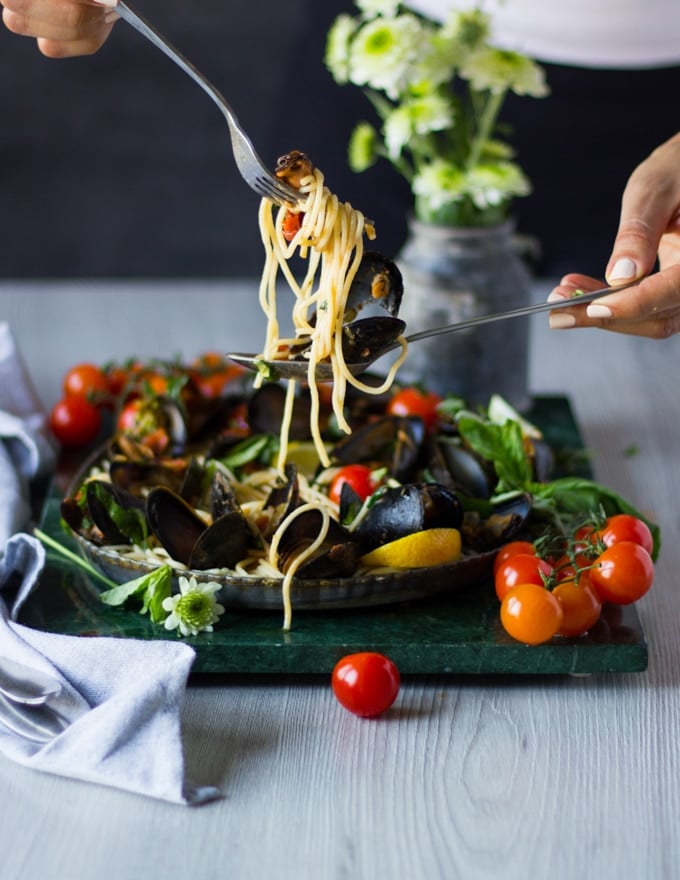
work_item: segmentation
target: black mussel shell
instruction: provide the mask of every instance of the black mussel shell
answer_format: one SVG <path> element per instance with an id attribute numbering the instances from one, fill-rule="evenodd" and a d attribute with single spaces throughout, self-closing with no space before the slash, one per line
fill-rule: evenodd
<path id="1" fill-rule="evenodd" d="M 193 549 L 196 543 L 206 529 L 206 524 L 194 511 L 191 506 L 178 495 L 165 487 L 155 487 L 149 493 L 146 500 L 146 511 L 149 525 L 161 544 L 174 560 L 189 566 Z"/>
<path id="2" fill-rule="evenodd" d="M 192 549 L 188 564 L 190 568 L 200 570 L 224 568 L 232 568 L 246 556 L 250 535 L 250 531 L 246 521 L 238 510 L 225 513 L 204 530 L 197 540 Z"/>
<path id="3" fill-rule="evenodd" d="M 461 530 L 463 534 L 465 544 L 472 550 L 482 553 L 498 547 L 517 537 L 521 532 L 531 512 L 532 502 L 530 496 L 523 494 L 512 499 L 495 505 L 489 514 L 483 516 L 478 513 L 467 511 L 465 515 Z"/>
<path id="4" fill-rule="evenodd" d="M 307 578 L 348 577 L 356 571 L 360 554 L 359 545 L 351 539 L 347 529 L 331 518 L 325 539 L 319 547 L 296 571 L 296 577 Z M 279 564 L 284 573 L 301 553 L 316 540 L 321 530 L 323 520 L 321 512 L 316 509 L 310 509 L 295 517 L 285 530 L 279 542 Z"/>
<path id="5" fill-rule="evenodd" d="M 349 364 L 358 364 L 373 358 L 380 352 L 390 350 L 404 331 L 406 326 L 405 322 L 397 318 L 385 316 L 373 316 L 354 321 L 343 326 L 343 338 L 342 345 L 344 360 Z"/>
<path id="6" fill-rule="evenodd" d="M 427 432 L 423 420 L 416 416 L 386 416 L 369 422 L 338 442 L 331 452 L 332 462 L 343 465 L 358 462 L 362 462 L 386 466 L 394 477 L 402 481 L 406 480 L 419 461 Z"/>
<path id="7" fill-rule="evenodd" d="M 272 434 L 279 435 L 284 414 L 286 390 L 280 385 L 275 383 L 267 383 L 254 392 L 248 403 L 248 423 L 253 434 Z M 300 394 L 296 399 L 289 434 L 290 440 L 303 440 L 309 438 L 310 406 L 309 396 Z"/>
<path id="8" fill-rule="evenodd" d="M 135 508 L 139 510 L 144 510 L 144 501 L 107 481 L 91 480 L 86 485 L 86 497 L 88 514 L 100 534 L 100 541 L 105 544 L 128 544 L 132 542 L 120 529 L 109 513 L 106 503 L 102 500 L 101 495 L 109 496 L 116 505 L 126 510 Z"/>
<path id="9" fill-rule="evenodd" d="M 403 281 L 400 270 L 394 262 L 378 252 L 365 250 L 349 291 L 346 308 L 346 313 L 348 320 L 352 320 L 358 311 L 369 304 L 378 305 L 384 309 L 391 315 L 396 317 L 400 308 L 403 292 Z"/>
<path id="10" fill-rule="evenodd" d="M 418 531 L 437 527 L 460 528 L 463 520 L 463 508 L 455 493 L 440 484 L 430 483 L 410 483 L 399 487 L 389 488 L 383 492 L 370 509 L 355 531 L 354 536 L 365 552 Z"/>

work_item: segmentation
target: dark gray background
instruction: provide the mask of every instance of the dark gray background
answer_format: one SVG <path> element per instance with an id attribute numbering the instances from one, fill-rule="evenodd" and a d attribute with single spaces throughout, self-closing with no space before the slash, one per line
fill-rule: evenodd
<path id="1" fill-rule="evenodd" d="M 208 97 L 156 49 L 120 21 L 106 46 L 93 57 L 57 61 L 41 57 L 32 40 L 19 38 L 0 28 L 0 277 L 232 276 L 257 275 L 263 263 L 256 222 L 257 198 L 239 178 L 230 155 L 225 122 Z M 353 10 L 345 0 L 252 0 L 247 4 L 209 0 L 144 0 L 138 8 L 227 95 L 266 162 L 293 148 L 304 149 L 323 170 L 331 188 L 377 221 L 379 249 L 392 256 L 403 241 L 410 196 L 404 183 L 386 162 L 360 176 L 347 169 L 346 143 L 353 124 L 371 112 L 358 88 L 337 86 L 323 67 L 323 50 L 327 29 L 338 12 Z M 534 195 L 515 204 L 519 232 L 539 239 L 542 253 L 536 270 L 552 276 L 574 268 L 600 275 L 616 228 L 620 195 L 629 172 L 653 147 L 679 129 L 680 67 L 639 71 L 586 70 L 546 64 L 552 95 L 548 100 L 509 99 L 503 118 L 512 127 L 519 160 L 533 181 Z"/>

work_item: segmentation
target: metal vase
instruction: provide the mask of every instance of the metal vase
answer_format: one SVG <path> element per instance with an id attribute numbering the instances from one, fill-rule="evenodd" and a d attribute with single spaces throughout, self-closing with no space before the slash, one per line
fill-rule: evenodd
<path id="1" fill-rule="evenodd" d="M 400 315 L 406 322 L 408 333 L 464 320 L 489 313 L 518 308 L 529 304 L 531 276 L 514 243 L 512 223 L 491 227 L 469 228 L 432 225 L 412 219 L 409 224 L 408 237 L 396 260 L 403 274 L 404 292 Z M 492 393 L 499 393 L 519 410 L 529 404 L 528 381 L 529 320 L 521 318 L 456 332 L 413 343 L 399 375 L 399 382 L 420 383 L 442 395 L 453 394 L 463 397 L 471 404 L 486 405 Z"/>

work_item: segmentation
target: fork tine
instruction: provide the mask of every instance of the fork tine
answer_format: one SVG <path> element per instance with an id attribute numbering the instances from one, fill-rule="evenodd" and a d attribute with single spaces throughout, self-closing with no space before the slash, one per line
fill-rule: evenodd
<path id="1" fill-rule="evenodd" d="M 294 190 L 285 184 L 266 174 L 258 174 L 248 182 L 259 194 L 278 204 L 294 204 L 298 201 L 298 197 Z"/>

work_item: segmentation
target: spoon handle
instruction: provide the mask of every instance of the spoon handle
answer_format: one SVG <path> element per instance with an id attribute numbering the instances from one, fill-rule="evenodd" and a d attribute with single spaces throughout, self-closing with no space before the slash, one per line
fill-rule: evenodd
<path id="1" fill-rule="evenodd" d="M 409 343 L 425 338 L 436 336 L 471 327 L 546 311 L 557 310 L 591 302 L 601 297 L 633 286 L 639 283 L 641 279 L 613 287 L 608 287 L 577 295 L 562 301 L 539 303 L 507 311 L 485 315 L 437 328 L 432 328 L 407 335 L 405 340 Z"/>

